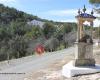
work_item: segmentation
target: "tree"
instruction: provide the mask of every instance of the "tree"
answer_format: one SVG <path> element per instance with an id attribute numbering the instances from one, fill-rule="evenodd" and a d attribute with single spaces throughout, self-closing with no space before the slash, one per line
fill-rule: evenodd
<path id="1" fill-rule="evenodd" d="M 8 60 L 13 58 L 17 58 L 22 57 L 27 55 L 25 54 L 29 55 L 27 51 L 28 45 L 28 41 L 29 43 L 28 37 L 26 35 L 27 32 L 29 32 L 29 26 L 26 26 L 26 24 L 21 22 L 12 22 L 12 23 L 8 25 L 6 24 L 1 24 L 0 27 L 0 56 L 4 56 L 2 57 L 0 57 L 1 59 L 0 60 Z"/>
<path id="2" fill-rule="evenodd" d="M 47 39 L 54 35 L 54 33 L 56 30 L 55 26 L 53 26 L 55 25 L 49 22 L 46 22 L 43 26 L 43 30 L 44 34 Z"/>
<path id="3" fill-rule="evenodd" d="M 64 34 L 67 33 L 71 32 L 73 28 L 72 29 L 72 25 L 68 23 L 69 24 L 64 24 L 62 29 Z"/>
<path id="4" fill-rule="evenodd" d="M 99 13 L 100 13 L 100 0 L 89 0 L 89 2 L 97 7 L 96 11 Z"/>
<path id="5" fill-rule="evenodd" d="M 100 4 L 100 0 L 89 0 L 90 3 L 95 4 Z"/>
<path id="6" fill-rule="evenodd" d="M 30 39 L 35 39 L 41 36 L 42 36 L 43 33 L 41 28 L 38 26 L 28 26 L 31 27 L 29 31 L 26 32 L 28 33 L 24 34 Z"/>
<path id="7" fill-rule="evenodd" d="M 29 26 L 24 22 L 12 21 L 9 26 L 10 26 L 11 31 L 14 35 L 18 35 L 23 36 L 28 32 L 31 30 Z"/>
<path id="8" fill-rule="evenodd" d="M 48 39 L 45 43 L 44 45 L 46 49 L 46 51 L 47 51 L 51 52 L 56 50 L 59 44 L 59 42 L 57 38 L 51 37 L 53 38 Z"/>
<path id="9" fill-rule="evenodd" d="M 12 48 L 15 50 L 13 50 L 15 54 L 15 57 L 19 58 L 20 57 L 26 56 L 27 52 L 28 45 L 28 41 L 26 37 L 22 36 L 17 36 L 13 39 L 13 43 Z"/>

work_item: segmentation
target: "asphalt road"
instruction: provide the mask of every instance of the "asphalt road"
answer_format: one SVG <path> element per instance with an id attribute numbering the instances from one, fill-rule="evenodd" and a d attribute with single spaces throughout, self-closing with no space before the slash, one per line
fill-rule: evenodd
<path id="1" fill-rule="evenodd" d="M 28 61 L 26 60 L 27 61 L 20 64 L 18 64 L 15 66 L 9 67 L 4 69 L 0 71 L 0 80 L 27 80 L 25 79 L 26 75 L 27 75 L 34 71 L 38 71 L 40 69 L 44 68 L 56 60 L 61 59 L 61 60 L 66 56 L 71 55 L 69 54 L 73 54 L 74 50 L 73 46 L 72 48 L 71 46 L 70 48 L 58 51 L 50 53 L 45 53 L 45 54 L 41 56 L 37 56 L 37 55 L 32 59 L 29 60 L 28 58 Z M 16 62 L 14 63 L 16 64 Z"/>

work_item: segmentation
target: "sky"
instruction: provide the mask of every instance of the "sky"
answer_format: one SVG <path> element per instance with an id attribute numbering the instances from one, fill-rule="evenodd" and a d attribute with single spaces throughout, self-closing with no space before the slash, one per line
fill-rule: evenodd
<path id="1" fill-rule="evenodd" d="M 75 17 L 77 14 L 77 12 L 79 8 L 82 9 L 83 9 L 84 4 L 85 4 L 87 9 L 87 13 L 90 13 L 94 6 L 90 4 L 88 0 L 0 0 L 0 4 L 1 3 L 7 6 L 16 8 L 17 9 L 28 13 L 31 14 L 35 15 L 41 18 L 55 21 L 66 22 L 77 22 L 75 18 Z M 94 26 L 99 26 L 100 24 L 100 22 L 97 20 L 94 21 Z M 96 16 L 100 16 L 99 14 L 95 13 L 94 15 Z"/>

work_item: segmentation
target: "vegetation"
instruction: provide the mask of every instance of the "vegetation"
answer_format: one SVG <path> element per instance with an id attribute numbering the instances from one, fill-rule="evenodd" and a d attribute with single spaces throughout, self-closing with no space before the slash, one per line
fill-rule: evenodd
<path id="1" fill-rule="evenodd" d="M 88 0 L 93 4 L 100 4 L 100 0 Z"/>
<path id="2" fill-rule="evenodd" d="M 100 13 L 100 0 L 89 0 L 89 2 L 97 7 L 96 11 L 99 13 Z"/>
<path id="3" fill-rule="evenodd" d="M 47 21 L 49 20 L 42 19 L 36 16 L 34 16 L 30 14 L 28 14 L 24 12 L 17 10 L 14 8 L 5 7 L 3 4 L 0 4 L 0 23 L 8 24 L 13 21 L 26 22 L 30 21 L 34 19 L 43 21 Z"/>
<path id="4" fill-rule="evenodd" d="M 89 0 L 90 3 L 96 6 L 96 9 L 95 9 L 98 14 L 100 14 L 100 0 Z M 100 40 L 100 27 L 99 29 L 100 26 L 98 26 L 94 28 L 95 34 L 95 38 L 99 38 Z M 98 19 L 100 20 L 100 16 Z"/>
<path id="5" fill-rule="evenodd" d="M 71 44 L 68 44 L 71 40 L 68 40 L 68 39 L 73 33 L 74 35 L 77 28 L 77 27 L 76 23 L 72 23 L 56 22 L 50 21 L 43 19 L 39 18 L 36 16 L 31 15 L 21 11 L 19 11 L 13 8 L 5 7 L 4 5 L 0 4 L 0 61 L 3 60 L 4 60 L 23 57 L 26 56 L 34 54 L 35 47 L 39 44 L 43 45 L 45 47 L 45 51 L 54 51 L 59 49 L 66 48 L 66 47 Z M 28 25 L 27 22 L 28 22 L 35 19 L 43 22 L 45 22 L 45 23 L 42 28 L 38 25 L 39 26 L 32 25 Z M 66 35 L 69 34 L 70 34 L 71 32 L 71 35 Z M 72 43 L 74 41 L 70 42 Z M 72 39 L 71 37 L 70 39 Z"/>
<path id="6" fill-rule="evenodd" d="M 53 26 L 55 25 L 49 22 L 48 22 L 44 24 L 43 27 L 43 31 L 44 35 L 47 39 L 51 37 L 53 34 L 54 36 L 54 33 L 56 30 L 55 26 Z"/>

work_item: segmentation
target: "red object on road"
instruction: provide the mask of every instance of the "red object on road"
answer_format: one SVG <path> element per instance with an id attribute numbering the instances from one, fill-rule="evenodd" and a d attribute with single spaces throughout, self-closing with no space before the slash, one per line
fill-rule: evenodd
<path id="1" fill-rule="evenodd" d="M 42 45 L 38 45 L 37 47 L 36 45 L 35 52 L 40 55 L 44 53 L 45 49 L 44 51 L 44 46 Z"/>

